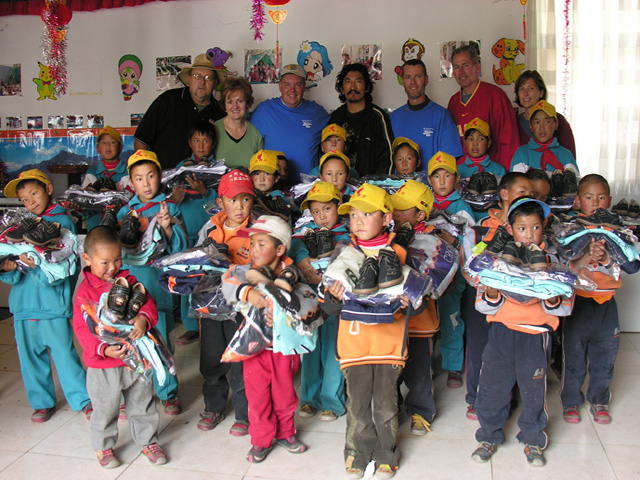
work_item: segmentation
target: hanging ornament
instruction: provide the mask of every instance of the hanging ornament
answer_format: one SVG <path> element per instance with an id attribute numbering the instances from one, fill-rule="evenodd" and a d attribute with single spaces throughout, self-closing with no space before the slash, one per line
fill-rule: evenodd
<path id="1" fill-rule="evenodd" d="M 520 0 L 520 2 L 524 9 L 523 14 L 523 38 L 525 41 L 527 36 L 526 27 L 526 5 L 528 1 L 529 0 Z"/>
<path id="2" fill-rule="evenodd" d="M 276 10 L 269 10 L 268 12 L 269 16 L 274 24 L 276 24 L 276 69 L 279 68 L 279 26 L 285 19 L 287 15 L 287 10 L 279 10 L 278 8 L 288 3 L 291 0 L 264 0 L 264 3 L 269 6 L 276 7 Z"/>
<path id="3" fill-rule="evenodd" d="M 252 17 L 250 21 L 250 27 L 254 32 L 254 40 L 258 43 L 262 40 L 263 36 L 262 33 L 262 29 L 264 25 L 265 16 L 264 7 L 261 0 L 253 0 L 252 11 L 253 12 Z"/>
<path id="4" fill-rule="evenodd" d="M 72 18 L 72 11 L 66 4 L 66 0 L 45 0 L 45 4 L 41 12 L 41 17 L 45 24 L 42 39 L 42 50 L 45 62 L 48 66 L 56 94 L 66 94 L 68 84 L 66 55 L 67 41 L 66 37 L 67 31 L 67 26 Z"/>

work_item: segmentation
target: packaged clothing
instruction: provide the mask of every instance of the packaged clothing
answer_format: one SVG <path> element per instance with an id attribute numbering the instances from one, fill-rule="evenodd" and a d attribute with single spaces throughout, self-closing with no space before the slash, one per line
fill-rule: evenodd
<path id="1" fill-rule="evenodd" d="M 430 298 L 435 299 L 439 298 L 446 290 L 453 280 L 460 263 L 460 259 L 457 250 L 452 246 L 434 234 L 428 233 L 416 235 L 414 239 L 407 249 L 407 264 L 420 274 L 429 277 L 432 281 L 431 286 L 427 294 Z"/>
<path id="2" fill-rule="evenodd" d="M 185 160 L 182 160 L 175 168 L 167 170 L 163 170 L 162 175 L 162 184 L 171 190 L 175 185 L 184 186 L 188 186 L 186 179 L 187 176 L 191 177 L 194 175 L 204 183 L 207 188 L 217 191 L 221 177 L 230 169 L 221 161 L 208 164 L 184 165 Z"/>
<path id="3" fill-rule="evenodd" d="M 138 245 L 134 248 L 122 248 L 122 259 L 125 264 L 133 266 L 139 266 L 150 265 L 158 258 L 165 254 L 168 243 L 163 229 L 157 223 L 156 217 L 153 217 L 149 222 L 147 227 Z"/>

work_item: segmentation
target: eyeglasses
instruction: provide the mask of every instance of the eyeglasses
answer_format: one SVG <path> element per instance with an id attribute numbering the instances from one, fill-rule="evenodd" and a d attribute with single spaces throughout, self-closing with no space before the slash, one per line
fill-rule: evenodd
<path id="1" fill-rule="evenodd" d="M 212 75 L 192 74 L 191 77 L 197 81 L 204 79 L 205 82 L 213 82 L 214 78 Z"/>

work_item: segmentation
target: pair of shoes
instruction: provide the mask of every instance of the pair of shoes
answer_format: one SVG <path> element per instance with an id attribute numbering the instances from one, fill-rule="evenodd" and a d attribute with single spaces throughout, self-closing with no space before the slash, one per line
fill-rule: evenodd
<path id="1" fill-rule="evenodd" d="M 543 454 L 542 449 L 538 446 L 526 444 L 524 450 L 524 452 L 528 463 L 535 467 L 540 467 L 546 465 L 546 460 Z"/>
<path id="2" fill-rule="evenodd" d="M 498 189 L 498 185 L 497 180 L 494 174 L 489 172 L 475 172 L 470 178 L 466 188 L 467 192 L 473 195 L 478 196 L 486 195 L 496 193 Z"/>
<path id="3" fill-rule="evenodd" d="M 28 232 L 34 230 L 37 226 L 39 222 L 39 218 L 24 218 L 18 225 L 14 230 L 8 231 L 5 235 L 6 240 L 11 243 L 18 243 L 24 241 L 24 235 Z"/>
<path id="4" fill-rule="evenodd" d="M 44 409 L 36 409 L 33 413 L 31 417 L 31 421 L 35 423 L 43 423 L 49 420 L 55 410 L 55 407 Z"/>
<path id="5" fill-rule="evenodd" d="M 119 414 L 118 419 L 121 420 L 125 421 L 129 419 L 128 418 L 126 412 L 125 404 L 123 403 L 121 403 L 119 409 Z"/>
<path id="6" fill-rule="evenodd" d="M 298 415 L 303 418 L 309 418 L 314 416 L 318 411 L 318 409 L 308 404 L 303 404 L 298 411 Z"/>
<path id="7" fill-rule="evenodd" d="M 107 299 L 107 306 L 110 312 L 119 318 L 123 318 L 127 320 L 133 319 L 138 313 L 141 307 L 146 303 L 147 299 L 146 290 L 143 284 L 139 282 L 130 287 L 125 277 L 118 277 L 115 281 L 110 290 Z"/>
<path id="8" fill-rule="evenodd" d="M 415 232 L 413 227 L 410 222 L 405 222 L 396 229 L 395 232 L 394 243 L 399 245 L 406 249 L 411 243 L 415 237 Z"/>
<path id="9" fill-rule="evenodd" d="M 106 469 L 116 468 L 116 467 L 120 466 L 120 462 L 113 452 L 113 449 L 108 449 L 106 450 L 100 450 L 96 451 L 96 455 L 99 462 L 102 467 Z"/>
<path id="10" fill-rule="evenodd" d="M 142 237 L 141 224 L 138 213 L 134 210 L 129 210 L 121 222 L 119 236 L 123 247 L 128 248 L 135 248 L 139 243 Z"/>
<path id="11" fill-rule="evenodd" d="M 635 200 L 631 200 L 629 204 L 628 216 L 632 218 L 636 218 L 640 217 L 640 206 Z"/>
<path id="12" fill-rule="evenodd" d="M 388 464 L 382 464 L 377 467 L 375 473 L 375 477 L 381 479 L 389 479 L 394 477 L 397 470 L 398 470 L 398 466 L 392 466 Z"/>
<path id="13" fill-rule="evenodd" d="M 165 453 L 160 446 L 156 443 L 152 443 L 143 448 L 142 452 L 149 460 L 152 464 L 159 465 L 166 464 L 168 461 L 167 457 Z"/>
<path id="14" fill-rule="evenodd" d="M 278 439 L 277 442 L 278 445 L 284 448 L 291 453 L 297 454 L 302 453 L 306 451 L 308 447 L 303 443 L 299 441 L 295 435 L 293 435 L 284 439 Z"/>
<path id="15" fill-rule="evenodd" d="M 319 418 L 322 421 L 328 422 L 337 420 L 338 416 L 337 414 L 332 411 L 327 410 L 323 410 Z"/>
<path id="16" fill-rule="evenodd" d="M 378 258 L 372 257 L 367 257 L 360 269 L 359 278 L 353 289 L 353 293 L 357 295 L 369 295 L 375 293 L 381 288 L 391 287 L 399 284 L 403 281 L 402 266 L 399 257 L 393 249 L 385 248 L 379 251 Z"/>
<path id="17" fill-rule="evenodd" d="M 93 413 L 93 408 L 91 402 L 89 402 L 83 407 L 82 408 L 82 412 L 84 415 L 86 420 L 89 421 L 90 421 L 92 413 Z"/>
<path id="18" fill-rule="evenodd" d="M 166 400 L 161 400 L 164 407 L 164 411 L 166 415 L 175 416 L 180 414 L 182 410 L 178 397 L 175 396 Z"/>
<path id="19" fill-rule="evenodd" d="M 204 412 L 200 414 L 200 419 L 197 424 L 197 428 L 204 431 L 208 431 L 212 430 L 220 423 L 225 419 L 225 415 L 218 413 Z"/>
<path id="20" fill-rule="evenodd" d="M 108 227 L 115 230 L 117 226 L 117 217 L 116 208 L 113 206 L 109 206 L 105 208 L 100 221 L 100 225 Z"/>
<path id="21" fill-rule="evenodd" d="M 330 255 L 335 248 L 335 240 L 331 231 L 327 228 L 322 228 L 317 231 L 310 229 L 306 231 L 304 236 L 303 241 L 309 253 L 309 258 L 322 258 Z"/>
<path id="22" fill-rule="evenodd" d="M 476 450 L 472 454 L 472 459 L 480 463 L 484 463 L 490 460 L 490 459 L 493 454 L 497 449 L 497 445 L 489 442 L 481 442 L 478 446 Z"/>
<path id="23" fill-rule="evenodd" d="M 580 423 L 581 417 L 577 406 L 563 406 L 563 420 L 568 423 Z"/>
<path id="24" fill-rule="evenodd" d="M 598 208 L 592 215 L 588 216 L 579 216 L 576 218 L 576 222 L 585 225 L 595 225 L 606 226 L 615 230 L 619 230 L 622 226 L 622 224 L 618 215 L 610 212 L 603 208 Z"/>
<path id="25" fill-rule="evenodd" d="M 248 422 L 244 421 L 236 421 L 230 428 L 229 433 L 230 435 L 237 436 L 244 436 L 248 434 L 248 430 L 249 426 Z"/>
<path id="26" fill-rule="evenodd" d="M 246 276 L 247 281 L 252 285 L 256 285 L 260 283 L 269 283 L 273 282 L 276 286 L 285 290 L 291 292 L 295 286 L 301 280 L 301 274 L 298 268 L 293 265 L 289 265 L 282 270 L 280 276 L 276 276 L 272 269 L 267 266 L 262 266 L 256 269 L 251 269 L 247 271 Z"/>
<path id="27" fill-rule="evenodd" d="M 116 183 L 110 178 L 99 177 L 93 184 L 86 187 L 86 190 L 97 192 L 102 192 L 115 191 L 117 190 Z"/>
<path id="28" fill-rule="evenodd" d="M 590 412 L 595 422 L 601 424 L 611 424 L 611 418 L 608 411 L 608 405 L 600 404 L 590 404 Z"/>
<path id="29" fill-rule="evenodd" d="M 176 344 L 179 345 L 183 346 L 188 345 L 195 342 L 199 340 L 199 332 L 197 331 L 186 331 L 186 332 L 176 339 Z"/>
<path id="30" fill-rule="evenodd" d="M 563 191 L 564 179 L 563 172 L 557 168 L 553 173 L 550 178 L 550 190 L 548 196 L 549 199 L 554 198 L 561 198 Z"/>
<path id="31" fill-rule="evenodd" d="M 462 387 L 463 384 L 461 372 L 455 371 L 449 371 L 447 379 L 447 387 L 452 388 L 458 388 Z"/>
<path id="32" fill-rule="evenodd" d="M 271 450 L 271 446 L 264 448 L 257 446 L 252 446 L 247 455 L 247 460 L 251 463 L 260 463 L 265 460 L 266 457 Z"/>
<path id="33" fill-rule="evenodd" d="M 611 208 L 612 213 L 619 215 L 623 215 L 624 216 L 629 215 L 629 205 L 626 199 L 624 198 Z"/>
<path id="34" fill-rule="evenodd" d="M 426 435 L 427 432 L 431 432 L 430 423 L 426 421 L 423 416 L 414 413 L 411 417 L 411 423 L 410 432 L 412 435 L 421 436 Z"/>
<path id="35" fill-rule="evenodd" d="M 476 421 L 478 420 L 474 405 L 470 403 L 467 407 L 466 414 L 466 418 L 470 420 Z"/>
<path id="36" fill-rule="evenodd" d="M 578 193 L 576 172 L 569 168 L 563 172 L 558 169 L 554 171 L 550 179 L 550 191 L 548 197 L 551 198 L 565 198 L 574 197 Z"/>
<path id="37" fill-rule="evenodd" d="M 35 227 L 25 231 L 23 235 L 23 240 L 36 246 L 43 247 L 49 244 L 59 242 L 61 235 L 61 225 L 57 222 L 51 222 L 41 219 L 36 219 Z"/>

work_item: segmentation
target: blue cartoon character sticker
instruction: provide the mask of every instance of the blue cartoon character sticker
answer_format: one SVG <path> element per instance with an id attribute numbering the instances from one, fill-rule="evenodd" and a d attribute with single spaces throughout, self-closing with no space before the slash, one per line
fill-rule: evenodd
<path id="1" fill-rule="evenodd" d="M 118 63 L 118 71 L 120 76 L 122 93 L 125 101 L 131 100 L 132 96 L 138 92 L 140 87 L 140 81 L 139 81 L 142 71 L 142 63 L 138 57 L 132 54 L 128 54 L 121 57 Z"/>
<path id="2" fill-rule="evenodd" d="M 334 68 L 329 58 L 327 48 L 314 41 L 303 41 L 297 56 L 297 62 L 304 70 L 306 74 L 306 88 L 308 89 L 317 86 L 319 80 L 329 75 Z"/>

